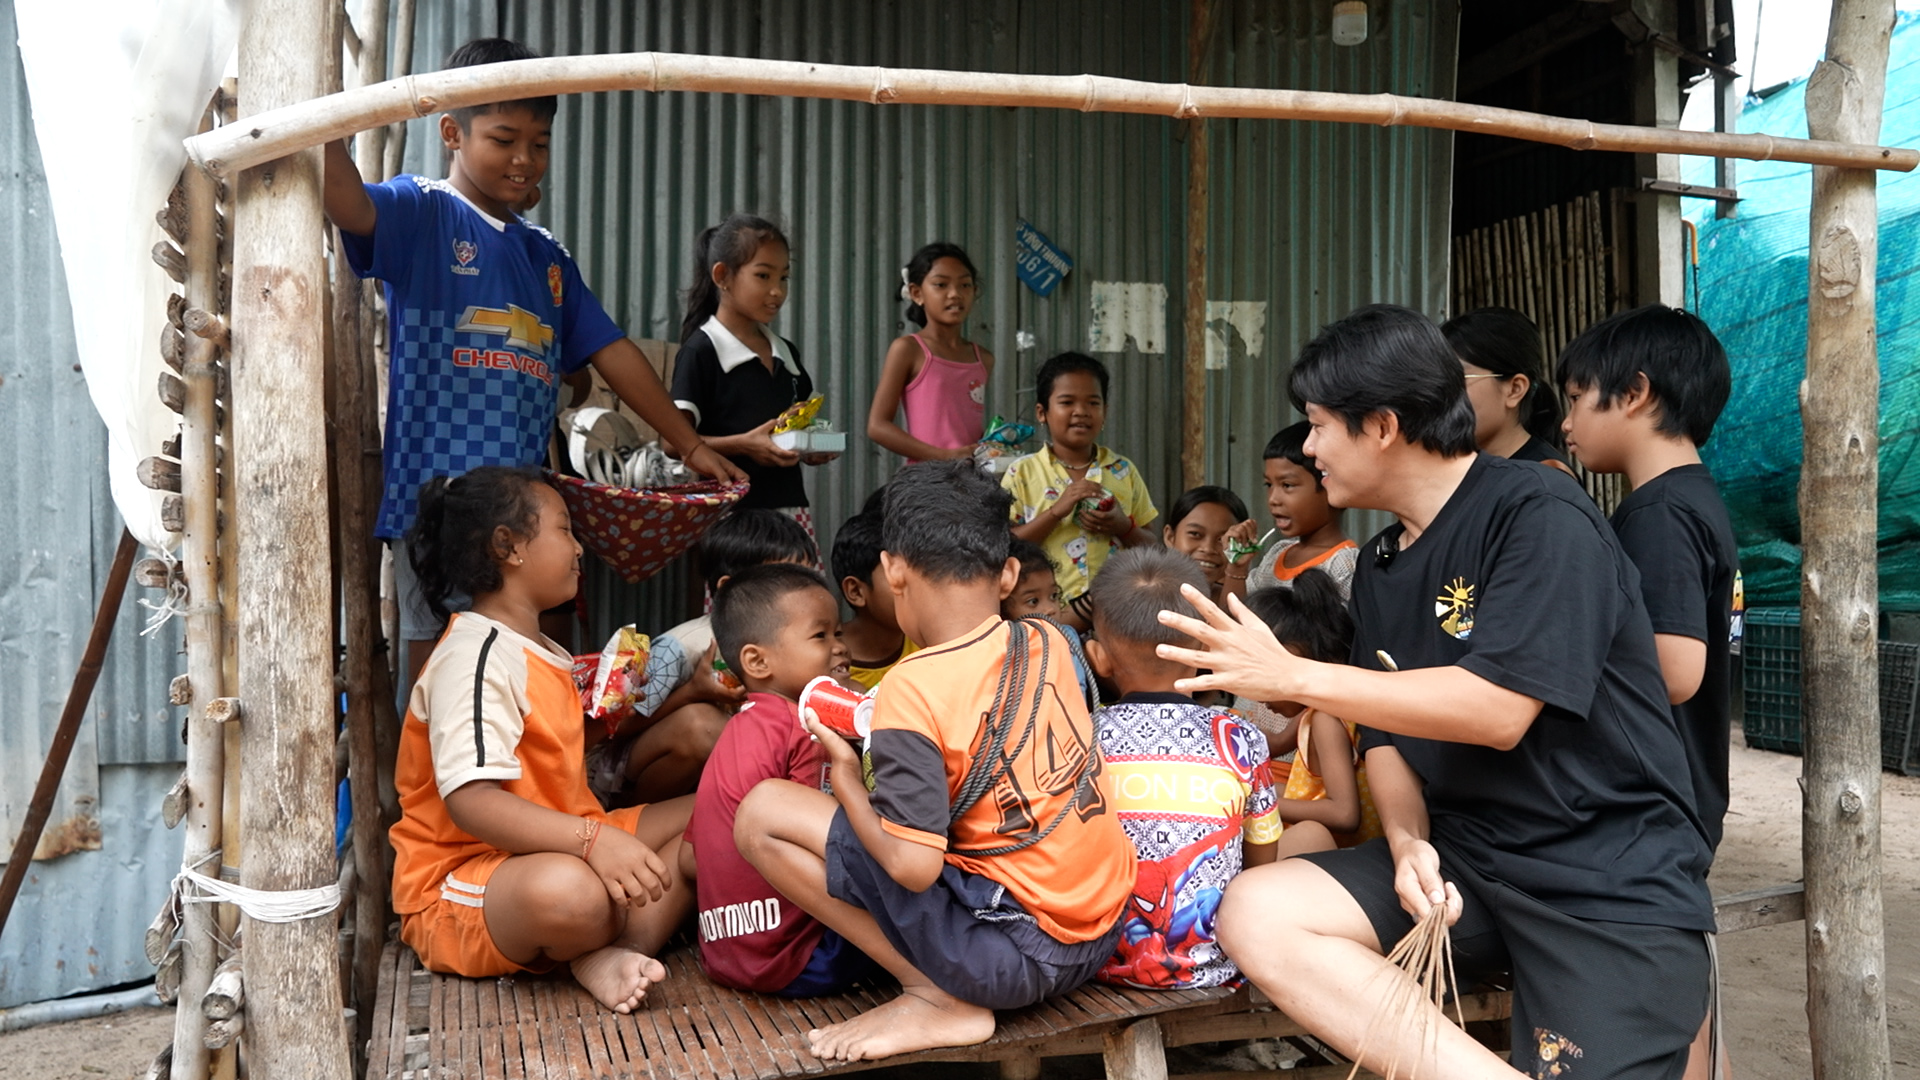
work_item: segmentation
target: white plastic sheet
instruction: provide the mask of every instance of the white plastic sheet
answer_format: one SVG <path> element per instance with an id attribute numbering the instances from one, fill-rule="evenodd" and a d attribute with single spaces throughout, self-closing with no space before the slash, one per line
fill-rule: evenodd
<path id="1" fill-rule="evenodd" d="M 213 91 L 231 64 L 240 20 L 237 0 L 14 0 L 20 47 L 67 280 L 80 357 L 92 399 L 108 428 L 111 493 L 133 535 L 150 547 L 171 548 L 178 538 L 161 526 L 159 495 L 138 483 L 134 467 L 177 431 L 177 418 L 160 403 L 156 388 L 164 369 L 157 346 L 172 283 L 150 258 L 152 247 L 166 236 L 154 219 L 186 160 L 182 140 L 195 132 Z"/>

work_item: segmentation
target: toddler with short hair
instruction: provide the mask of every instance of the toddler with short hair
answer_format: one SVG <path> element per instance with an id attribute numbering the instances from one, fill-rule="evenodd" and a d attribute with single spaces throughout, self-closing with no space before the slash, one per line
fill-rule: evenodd
<path id="1" fill-rule="evenodd" d="M 726 724 L 700 778 L 682 851 L 682 873 L 695 882 L 702 964 L 715 982 L 741 989 L 792 996 L 838 993 L 878 971 L 860 951 L 780 894 L 740 854 L 733 839 L 739 803 L 763 780 L 776 777 L 822 791 L 829 790 L 826 757 L 799 722 L 797 702 L 807 684 L 819 676 L 846 678 L 848 659 L 838 628 L 838 606 L 820 574 L 803 566 L 774 563 L 748 567 L 729 577 L 716 596 L 712 622 L 721 653 L 748 690 L 745 707 Z"/>

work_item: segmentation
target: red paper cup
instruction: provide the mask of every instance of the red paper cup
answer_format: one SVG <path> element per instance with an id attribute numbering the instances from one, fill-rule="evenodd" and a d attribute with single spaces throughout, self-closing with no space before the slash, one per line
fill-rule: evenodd
<path id="1" fill-rule="evenodd" d="M 874 700 L 866 694 L 845 688 L 826 675 L 811 680 L 803 690 L 798 703 L 802 718 L 810 711 L 821 725 L 848 739 L 864 739 L 870 734 Z"/>

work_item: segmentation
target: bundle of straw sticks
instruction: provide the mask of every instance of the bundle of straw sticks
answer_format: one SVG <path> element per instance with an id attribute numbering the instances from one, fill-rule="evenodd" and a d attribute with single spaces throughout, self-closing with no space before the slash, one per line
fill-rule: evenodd
<path id="1" fill-rule="evenodd" d="M 1435 904 L 1388 955 L 1388 963 L 1409 976 L 1401 979 L 1398 972 L 1384 972 L 1393 984 L 1370 1021 L 1347 1079 L 1354 1080 L 1361 1068 L 1360 1062 L 1378 1033 L 1412 1027 L 1418 1029 L 1422 1058 L 1430 1057 L 1437 1048 L 1438 1032 L 1432 1021 L 1436 1013 L 1444 1017 L 1444 1004 L 1450 995 L 1454 1001 L 1456 1022 L 1464 1027 L 1453 960 L 1446 904 Z M 1395 1039 L 1393 1051 L 1382 1074 L 1386 1080 L 1397 1080 L 1406 1041 Z M 1417 1069 L 1408 1070 L 1408 1080 L 1419 1080 Z"/>

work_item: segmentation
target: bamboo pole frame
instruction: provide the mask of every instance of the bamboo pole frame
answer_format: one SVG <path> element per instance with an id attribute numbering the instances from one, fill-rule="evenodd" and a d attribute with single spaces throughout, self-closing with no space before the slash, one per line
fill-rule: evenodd
<path id="1" fill-rule="evenodd" d="M 1236 118 L 1319 121 L 1434 128 L 1516 138 L 1578 149 L 1789 161 L 1846 168 L 1911 171 L 1920 165 L 1920 150 L 1824 141 L 1606 124 L 1420 97 L 1166 84 L 1091 75 L 1054 76 L 871 67 L 652 52 L 542 58 L 409 75 L 362 88 L 285 105 L 250 116 L 247 123 L 191 137 L 185 141 L 189 158 L 204 170 L 221 177 L 374 127 L 488 102 L 550 95 L 624 90 L 728 93 L 904 104 L 1036 107 L 1168 116 L 1181 119 Z"/>
<path id="2" fill-rule="evenodd" d="M 187 584 L 186 645 L 189 680 L 194 690 L 187 723 L 186 758 L 187 803 L 182 863 L 205 874 L 218 871 L 200 864 L 221 847 L 226 753 L 222 725 L 208 716 L 208 703 L 227 694 L 222 664 L 226 626 L 219 598 L 222 565 L 219 558 L 219 451 L 216 439 L 220 334 L 191 334 L 182 373 L 186 391 L 181 424 L 182 491 L 185 517 L 181 567 Z M 187 904 L 182 914 L 182 972 L 174 1033 L 173 1074 L 192 1080 L 208 1075 L 210 1055 L 204 1041 L 206 1021 L 200 1003 L 218 965 L 216 911 L 207 904 Z M 219 294 L 220 240 L 217 181 L 190 168 L 185 174 L 188 214 L 186 301 L 190 310 L 219 314 L 225 307 Z"/>

